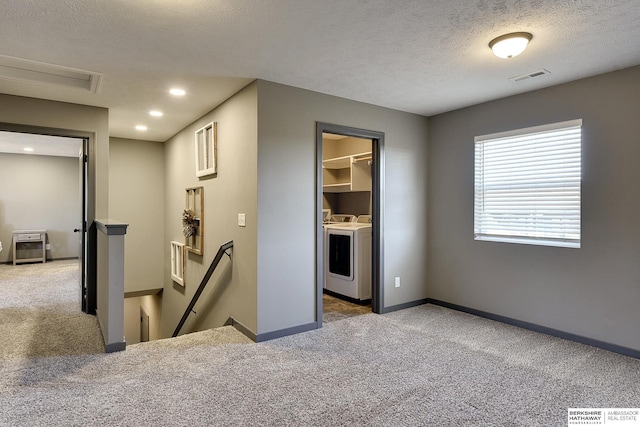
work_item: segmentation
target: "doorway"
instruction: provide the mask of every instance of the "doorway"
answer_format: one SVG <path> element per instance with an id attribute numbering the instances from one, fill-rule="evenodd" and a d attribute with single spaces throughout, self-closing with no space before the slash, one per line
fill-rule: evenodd
<path id="1" fill-rule="evenodd" d="M 50 259 L 78 259 L 78 308 L 87 313 L 93 314 L 88 297 L 91 296 L 89 273 L 88 245 L 87 218 L 92 209 L 87 209 L 92 198 L 88 177 L 88 150 L 93 135 L 81 132 L 0 123 L 0 153 L 8 154 L 25 166 L 32 164 L 31 172 L 32 178 L 19 180 L 25 187 L 21 190 L 15 187 L 10 193 L 13 201 L 9 212 L 6 205 L 3 214 L 5 218 L 2 222 L 5 227 L 0 230 L 4 239 L 12 229 L 29 229 L 36 225 L 40 228 L 46 228 L 46 256 Z M 11 174 L 6 168 L 3 172 Z M 13 218 L 9 222 L 7 216 Z M 25 172 L 24 168 L 17 169 Z M 30 212 L 30 216 L 23 213 Z"/>
<path id="2" fill-rule="evenodd" d="M 335 283 L 337 292 L 326 292 L 326 280 L 331 273 L 326 267 L 328 253 L 324 242 L 327 241 L 327 247 L 331 244 L 323 223 L 330 205 L 354 211 L 351 215 L 359 214 L 357 220 L 362 223 L 370 220 L 370 268 L 361 275 L 366 277 L 365 281 L 370 283 L 370 308 L 366 309 L 375 313 L 381 313 L 384 303 L 383 282 L 383 258 L 382 241 L 383 219 L 382 211 L 384 188 L 383 182 L 384 160 L 384 133 L 339 125 L 317 122 L 316 127 L 317 170 L 316 201 L 316 316 L 318 327 L 322 327 L 322 318 L 324 310 L 323 295 L 337 296 L 342 300 L 355 299 L 356 302 L 366 299 L 365 291 L 358 293 L 359 283 L 343 281 L 346 286 L 342 288 L 339 279 Z M 325 150 L 327 146 L 322 142 L 328 138 L 332 140 L 349 139 L 356 147 L 353 153 L 336 151 L 330 161 Z M 337 269 L 344 269 L 343 259 L 351 259 L 351 268 L 356 267 L 353 260 L 353 242 L 350 248 L 342 250 L 342 255 L 334 251 Z M 348 248 L 345 242 L 349 240 L 345 235 L 350 233 L 336 228 L 334 249 L 341 252 L 340 246 Z M 348 227 L 354 230 L 350 235 L 351 242 L 366 239 L 366 229 L 356 225 Z M 327 193 L 350 193 L 359 195 L 348 199 L 333 195 L 327 197 Z M 343 169 L 342 166 L 331 166 L 335 162 L 346 162 L 344 170 L 335 170 L 329 173 L 325 172 L 325 167 Z M 348 280 L 352 280 L 355 273 L 350 271 Z M 362 204 L 367 202 L 369 206 L 365 209 Z M 348 212 L 331 212 L 342 214 Z M 369 210 L 362 216 L 364 210 Z M 360 260 L 363 253 L 361 249 Z"/>

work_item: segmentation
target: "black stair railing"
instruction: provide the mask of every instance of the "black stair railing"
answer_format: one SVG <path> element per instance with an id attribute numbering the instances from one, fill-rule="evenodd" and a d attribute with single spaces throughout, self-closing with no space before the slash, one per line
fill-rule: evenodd
<path id="1" fill-rule="evenodd" d="M 196 303 L 210 279 L 212 275 L 222 258 L 225 254 L 231 257 L 231 256 L 227 251 L 233 247 L 233 240 L 221 245 L 209 268 L 203 278 L 197 290 L 191 300 L 181 319 L 171 337 L 177 337 L 180 331 L 194 307 Z"/>

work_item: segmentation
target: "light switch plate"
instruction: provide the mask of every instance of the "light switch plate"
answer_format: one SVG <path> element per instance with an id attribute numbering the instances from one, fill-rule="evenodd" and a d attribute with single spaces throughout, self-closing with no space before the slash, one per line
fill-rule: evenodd
<path id="1" fill-rule="evenodd" d="M 238 226 L 243 227 L 247 226 L 246 225 L 246 217 L 244 213 L 239 213 L 238 216 Z"/>

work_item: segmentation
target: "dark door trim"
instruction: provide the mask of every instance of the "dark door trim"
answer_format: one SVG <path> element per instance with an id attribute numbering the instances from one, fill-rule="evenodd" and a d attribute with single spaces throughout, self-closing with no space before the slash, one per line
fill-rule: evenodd
<path id="1" fill-rule="evenodd" d="M 316 263 L 316 320 L 319 329 L 322 325 L 322 318 L 323 306 L 322 302 L 324 266 L 322 215 L 323 198 L 322 183 L 322 133 L 330 133 L 372 140 L 372 217 L 373 221 L 372 228 L 372 312 L 377 313 L 382 313 L 384 305 L 383 269 L 384 265 L 383 240 L 384 220 L 383 216 L 384 194 L 384 133 L 328 123 L 316 122 L 316 129 Z"/>

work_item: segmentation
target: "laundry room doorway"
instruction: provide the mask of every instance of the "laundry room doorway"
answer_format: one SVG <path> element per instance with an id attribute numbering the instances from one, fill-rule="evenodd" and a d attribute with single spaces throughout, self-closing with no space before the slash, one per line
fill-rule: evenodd
<path id="1" fill-rule="evenodd" d="M 316 129 L 317 164 L 316 215 L 316 256 L 317 320 L 319 328 L 325 322 L 370 312 L 381 313 L 384 298 L 382 282 L 383 270 L 382 232 L 383 228 L 382 206 L 383 202 L 384 133 L 319 122 Z"/>

